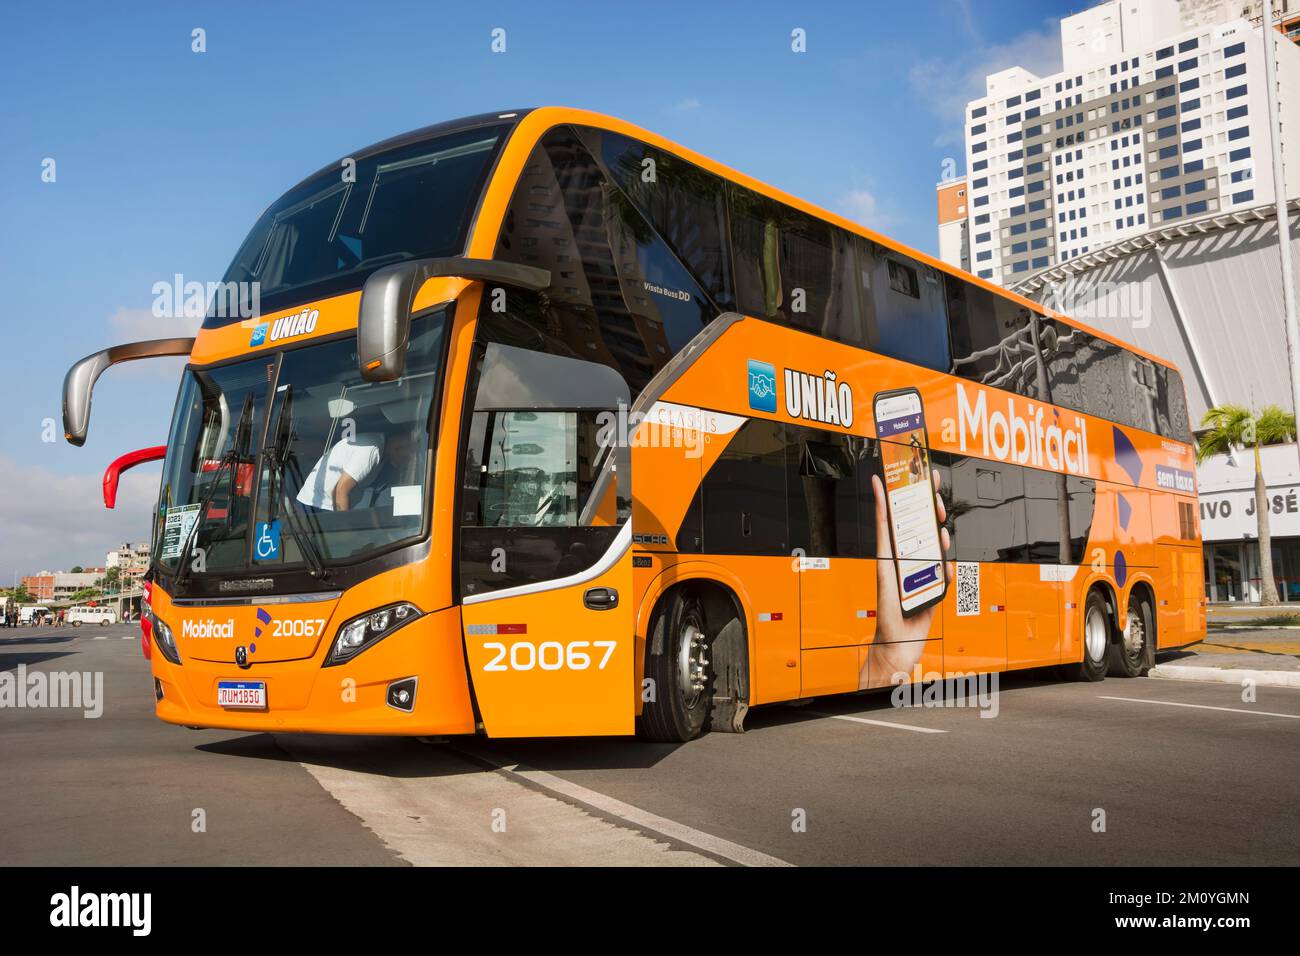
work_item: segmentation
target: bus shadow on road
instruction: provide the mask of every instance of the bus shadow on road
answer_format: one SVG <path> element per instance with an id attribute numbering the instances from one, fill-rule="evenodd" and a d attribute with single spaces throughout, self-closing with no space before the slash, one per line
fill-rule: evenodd
<path id="1" fill-rule="evenodd" d="M 0 652 L 0 671 L 14 671 L 21 665 L 29 666 L 65 657 L 72 656 L 71 652 L 47 652 L 34 651 L 30 652 Z"/>
<path id="2" fill-rule="evenodd" d="M 746 723 L 748 732 L 754 733 L 798 724 L 848 716 L 875 720 L 898 722 L 906 715 L 933 708 L 910 705 L 902 707 L 895 703 L 894 687 L 887 687 L 852 693 L 813 698 L 797 702 L 785 702 L 757 708 L 749 713 Z M 1071 683 L 1061 678 L 1053 666 L 998 674 L 997 695 L 1015 695 L 1044 687 Z M 906 686 L 908 696 L 914 692 L 915 684 Z M 963 709 L 975 710 L 974 705 Z"/>

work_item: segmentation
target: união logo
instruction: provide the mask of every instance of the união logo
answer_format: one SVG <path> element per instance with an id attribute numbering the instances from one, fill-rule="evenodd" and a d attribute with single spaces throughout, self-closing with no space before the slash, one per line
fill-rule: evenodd
<path id="1" fill-rule="evenodd" d="M 766 362 L 750 359 L 748 363 L 748 380 L 749 404 L 752 409 L 767 412 L 775 412 L 777 404 L 776 391 L 776 378 L 774 366 Z"/>

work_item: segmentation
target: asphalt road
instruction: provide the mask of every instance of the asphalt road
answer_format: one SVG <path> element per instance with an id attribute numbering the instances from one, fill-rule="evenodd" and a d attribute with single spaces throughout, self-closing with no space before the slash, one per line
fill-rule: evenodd
<path id="1" fill-rule="evenodd" d="M 1038 673 L 1003 678 L 992 720 L 969 708 L 895 708 L 887 694 L 822 699 L 804 707 L 773 706 L 752 712 L 745 735 L 712 734 L 682 747 L 618 739 L 418 742 L 414 740 L 187 731 L 154 720 L 150 682 L 134 624 L 107 628 L 0 630 L 0 669 L 103 672 L 104 712 L 97 720 L 67 709 L 0 709 L 0 864 L 401 864 L 405 863 L 710 865 L 723 864 L 1294 864 L 1300 861 L 1300 825 L 1294 812 L 1294 783 L 1300 776 L 1300 690 L 1262 687 L 1249 703 L 1236 685 L 1146 679 L 1070 685 Z"/>

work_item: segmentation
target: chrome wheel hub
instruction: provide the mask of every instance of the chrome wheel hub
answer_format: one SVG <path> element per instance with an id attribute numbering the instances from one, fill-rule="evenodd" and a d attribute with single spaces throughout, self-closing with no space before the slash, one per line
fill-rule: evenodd
<path id="1" fill-rule="evenodd" d="M 693 708 L 698 702 L 700 695 L 705 691 L 708 661 L 705 656 L 706 644 L 706 637 L 694 621 L 686 621 L 679 636 L 677 654 L 678 681 L 687 709 Z"/>
<path id="2" fill-rule="evenodd" d="M 1127 627 L 1123 638 L 1124 652 L 1129 659 L 1136 662 L 1142 654 L 1145 641 L 1145 627 L 1142 615 L 1134 608 L 1130 607 L 1127 618 Z"/>
<path id="3" fill-rule="evenodd" d="M 1105 654 L 1107 639 L 1107 623 L 1104 612 L 1098 608 L 1094 607 L 1089 611 L 1085 624 L 1085 649 L 1089 659 L 1095 662 L 1100 662 Z"/>

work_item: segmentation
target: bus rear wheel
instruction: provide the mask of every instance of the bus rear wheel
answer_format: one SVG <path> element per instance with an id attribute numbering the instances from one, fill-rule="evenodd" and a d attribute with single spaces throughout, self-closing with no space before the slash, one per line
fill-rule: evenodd
<path id="1" fill-rule="evenodd" d="M 697 595 L 687 588 L 672 593 L 655 612 L 647 642 L 646 677 L 649 681 L 649 699 L 644 702 L 642 715 L 638 719 L 638 734 L 645 739 L 663 742 L 685 742 L 699 736 L 707 720 L 712 696 L 713 671 L 708 656 L 711 651 L 712 636 L 709 631 L 702 603 Z"/>
<path id="2" fill-rule="evenodd" d="M 1089 595 L 1085 603 L 1083 618 L 1083 658 L 1081 662 L 1067 667 L 1064 672 L 1069 679 L 1087 682 L 1101 681 L 1107 676 L 1112 632 L 1110 615 L 1105 598 L 1100 591 L 1093 590 Z"/>
<path id="3" fill-rule="evenodd" d="M 1149 601 L 1143 595 L 1132 595 L 1129 602 L 1127 616 L 1127 627 L 1118 641 L 1112 643 L 1110 647 L 1109 674 L 1122 677 L 1141 677 L 1148 671 L 1148 642 L 1154 638 L 1153 617 Z"/>

